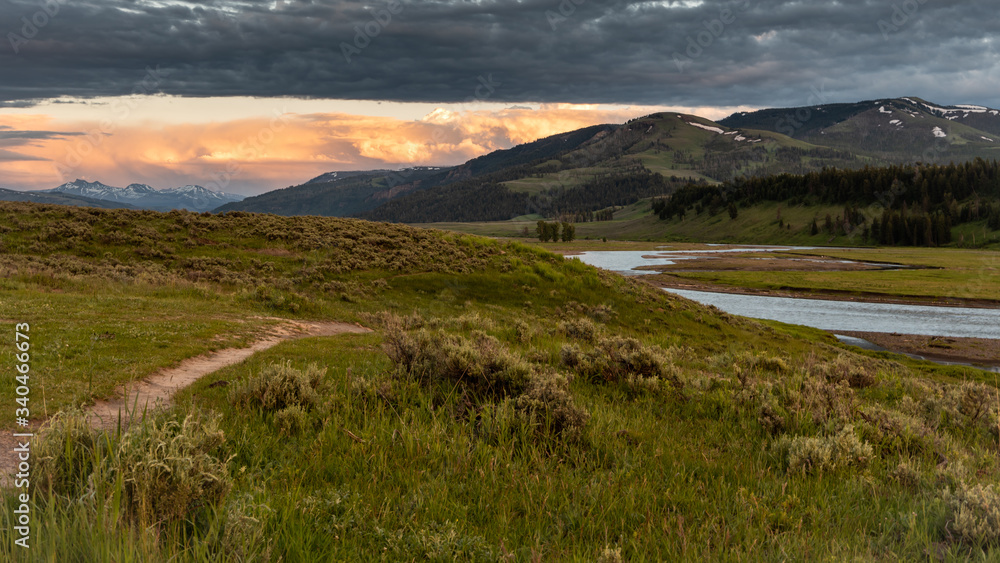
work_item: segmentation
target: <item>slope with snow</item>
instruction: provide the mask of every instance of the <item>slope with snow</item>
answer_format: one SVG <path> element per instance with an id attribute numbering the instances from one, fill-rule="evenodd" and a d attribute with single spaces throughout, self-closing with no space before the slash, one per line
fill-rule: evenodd
<path id="1" fill-rule="evenodd" d="M 125 188 L 114 187 L 98 182 L 89 182 L 80 178 L 44 192 L 45 193 L 58 193 L 79 196 L 103 201 L 126 202 L 137 207 L 163 211 L 174 209 L 185 209 L 193 211 L 208 211 L 226 203 L 243 200 L 245 196 L 212 191 L 200 186 L 190 185 L 182 187 L 163 190 L 157 190 L 146 184 L 133 183 Z"/>

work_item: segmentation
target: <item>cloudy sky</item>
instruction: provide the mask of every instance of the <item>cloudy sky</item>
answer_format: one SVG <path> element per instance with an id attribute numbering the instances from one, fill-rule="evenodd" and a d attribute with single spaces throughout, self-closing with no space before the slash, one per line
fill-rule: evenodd
<path id="1" fill-rule="evenodd" d="M 736 110 L 917 95 L 942 104 L 968 103 L 1000 108 L 1000 22 L 994 0 L 653 0 L 275 0 L 263 1 L 105 0 L 0 0 L 0 187 L 43 189 L 79 177 L 119 185 L 140 181 L 161 188 L 197 183 L 250 194 L 295 184 L 326 171 L 456 163 L 489 151 L 595 123 L 616 122 L 670 108 L 718 119 Z"/>

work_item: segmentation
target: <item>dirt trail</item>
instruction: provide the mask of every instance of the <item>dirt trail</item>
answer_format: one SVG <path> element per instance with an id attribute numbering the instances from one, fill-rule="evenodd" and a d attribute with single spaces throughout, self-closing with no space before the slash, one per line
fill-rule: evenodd
<path id="1" fill-rule="evenodd" d="M 124 421 L 129 413 L 143 413 L 168 406 L 174 393 L 203 377 L 220 369 L 240 362 L 257 352 L 268 349 L 286 340 L 315 336 L 329 336 L 347 333 L 365 333 L 371 330 L 358 325 L 338 322 L 288 321 L 275 327 L 263 338 L 244 348 L 232 348 L 220 350 L 185 360 L 175 367 L 162 370 L 143 380 L 134 383 L 120 390 L 118 397 L 99 401 L 87 410 L 91 425 L 96 428 L 110 430 L 116 427 L 120 417 Z M 35 444 L 40 436 L 37 432 L 43 421 L 30 428 L 11 431 L 0 431 L 0 486 L 9 486 L 8 478 L 16 473 L 17 461 L 14 451 L 20 439 L 13 436 L 15 432 L 36 433 L 30 440 Z"/>

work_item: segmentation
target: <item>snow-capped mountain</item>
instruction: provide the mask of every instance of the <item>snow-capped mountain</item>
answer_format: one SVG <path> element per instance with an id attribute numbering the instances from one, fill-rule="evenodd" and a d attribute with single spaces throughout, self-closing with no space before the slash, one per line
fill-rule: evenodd
<path id="1" fill-rule="evenodd" d="M 109 186 L 100 182 L 91 182 L 78 179 L 47 191 L 55 193 L 62 193 L 112 201 L 133 201 L 155 192 L 151 187 L 134 183 L 125 189 Z M 148 187 L 148 191 L 142 189 Z"/>
<path id="2" fill-rule="evenodd" d="M 208 211 L 227 203 L 241 201 L 245 196 L 213 191 L 198 185 L 188 185 L 183 187 L 159 190 L 145 184 L 134 183 L 124 188 L 109 186 L 100 182 L 90 182 L 80 179 L 76 180 L 46 191 L 50 193 L 62 193 L 102 200 L 128 203 L 137 207 L 165 211 L 173 209 L 185 209 L 193 211 Z"/>

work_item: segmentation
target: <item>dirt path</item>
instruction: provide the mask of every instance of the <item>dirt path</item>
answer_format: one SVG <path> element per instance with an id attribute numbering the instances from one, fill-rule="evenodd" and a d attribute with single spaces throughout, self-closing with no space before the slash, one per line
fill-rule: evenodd
<path id="1" fill-rule="evenodd" d="M 90 424 L 96 428 L 110 430 L 116 427 L 120 418 L 125 421 L 129 413 L 143 413 L 168 406 L 175 392 L 220 369 L 240 362 L 257 352 L 268 349 L 286 340 L 316 336 L 329 336 L 347 333 L 364 333 L 372 331 L 359 325 L 337 322 L 289 321 L 275 327 L 263 338 L 244 348 L 232 348 L 220 350 L 185 360 L 175 367 L 162 370 L 141 381 L 119 390 L 119 397 L 99 401 L 88 410 Z M 9 477 L 16 473 L 17 461 L 14 451 L 19 442 L 29 438 L 16 438 L 12 435 L 16 432 L 36 434 L 30 440 L 36 443 L 40 436 L 37 432 L 43 422 L 31 428 L 14 431 L 0 431 L 0 485 L 7 486 Z"/>

